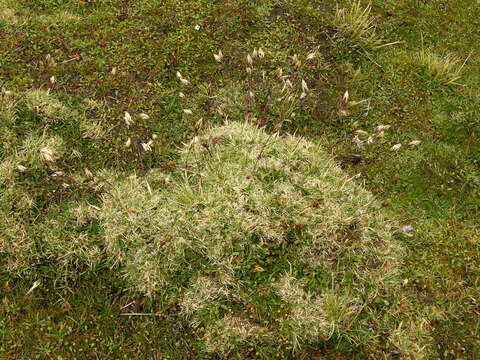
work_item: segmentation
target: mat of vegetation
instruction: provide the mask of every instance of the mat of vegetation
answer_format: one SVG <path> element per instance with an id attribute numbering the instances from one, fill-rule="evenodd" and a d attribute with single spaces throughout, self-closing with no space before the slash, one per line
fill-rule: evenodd
<path id="1" fill-rule="evenodd" d="M 0 254 L 0 358 L 236 358 L 383 358 L 480 359 L 479 287 L 480 143 L 479 137 L 480 9 L 476 0 L 442 1 L 293 1 L 289 0 L 181 1 L 168 0 L 26 1 L 0 0 L 0 136 Z M 202 185 L 201 173 L 215 168 L 215 157 L 233 150 L 231 139 L 212 144 L 201 134 L 223 123 L 250 123 L 264 128 L 262 154 L 294 133 L 302 144 L 321 145 L 317 157 L 344 169 L 331 168 L 349 189 L 357 189 L 356 206 L 369 210 L 351 230 L 352 219 L 336 213 L 343 222 L 340 233 L 359 231 L 363 240 L 368 233 L 360 224 L 376 214 L 392 219 L 393 229 L 383 219 L 371 228 L 372 234 L 383 228 L 389 244 L 401 244 L 402 254 L 368 266 L 392 266 L 393 280 L 370 287 L 375 272 L 356 279 L 369 255 L 347 250 L 356 244 L 348 242 L 334 251 L 355 271 L 334 270 L 342 288 L 319 273 L 321 264 L 311 265 L 298 239 L 313 241 L 314 231 L 335 234 L 328 222 L 317 229 L 312 222 L 281 223 L 288 209 L 309 198 L 283 199 L 247 218 L 264 232 L 212 252 L 206 219 L 194 218 L 206 210 L 208 190 L 235 162 L 226 162 Z M 241 161 L 265 182 L 258 183 L 273 202 L 279 185 L 292 185 L 281 161 L 266 162 L 253 151 Z M 305 325 L 305 313 L 332 296 L 335 301 L 345 300 L 342 316 L 332 319 L 315 312 L 317 323 Z M 168 220 L 176 206 L 198 205 L 168 228 L 134 229 L 136 216 L 149 225 L 163 212 Z M 158 247 L 161 234 L 182 234 L 185 241 L 175 249 Z M 259 241 L 265 233 L 280 238 L 281 254 L 264 254 L 270 243 Z M 239 210 L 225 225 L 247 226 Z M 125 249 L 117 239 L 123 232 L 137 245 Z M 147 256 L 173 258 L 157 267 Z M 233 191 L 224 201 L 237 199 L 237 208 L 245 199 Z M 191 237 L 194 226 L 202 226 L 203 238 Z M 123 208 L 122 202 L 130 192 L 133 209 Z M 310 306 L 289 298 L 286 287 Z M 182 185 L 205 192 L 181 193 Z M 170 277 L 179 283 L 175 290 L 168 287 Z M 377 200 L 361 202 L 371 192 Z M 330 189 L 344 200 L 349 194 Z M 133 222 L 117 221 L 122 214 Z M 163 198 L 162 206 L 152 206 Z"/>

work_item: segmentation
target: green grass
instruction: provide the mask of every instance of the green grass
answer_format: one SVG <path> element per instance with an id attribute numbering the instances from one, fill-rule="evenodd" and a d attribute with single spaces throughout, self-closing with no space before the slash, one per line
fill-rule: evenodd
<path id="1" fill-rule="evenodd" d="M 215 358 L 204 346 L 216 333 L 207 338 L 181 317 L 181 310 L 167 295 L 146 297 L 142 291 L 131 289 L 132 280 L 124 277 L 125 263 L 117 263 L 106 245 L 104 223 L 93 215 L 115 183 L 135 174 L 140 182 L 153 171 L 174 177 L 184 169 L 177 149 L 210 126 L 223 124 L 226 116 L 233 121 L 248 119 L 265 127 L 267 132 L 293 133 L 321 146 L 356 182 L 371 192 L 383 207 L 382 212 L 399 226 L 412 225 L 411 237 L 396 234 L 404 250 L 397 295 L 378 308 L 403 313 L 385 324 L 391 340 L 381 339 L 384 345 L 358 344 L 345 336 L 315 343 L 302 342 L 301 350 L 281 353 L 286 358 L 402 358 L 400 352 L 412 346 L 405 333 L 424 338 L 426 348 L 410 358 L 453 359 L 480 359 L 479 296 L 480 143 L 479 138 L 480 12 L 477 1 L 373 1 L 367 18 L 339 23 L 338 9 L 346 9 L 342 14 L 354 14 L 349 1 L 172 1 L 14 1 L 0 0 L 0 121 L 0 200 L 0 254 L 0 358 L 78 359 L 99 358 Z M 272 293 L 247 304 L 247 309 L 279 306 L 283 300 Z M 255 60 L 251 77 L 246 76 L 246 54 L 261 46 L 266 58 Z M 282 93 L 283 82 L 274 73 L 281 67 L 294 86 Z M 249 347 L 230 357 L 270 358 L 268 354 L 254 354 Z M 290 105 L 270 105 L 274 98 L 296 94 Z M 190 88 L 181 85 L 175 75 L 178 70 L 193 84 Z M 302 78 L 308 83 L 309 95 L 299 100 Z M 156 176 L 150 185 L 155 192 L 165 178 Z M 127 126 L 124 121 L 125 110 L 131 114 L 135 125 Z M 53 162 L 41 157 L 44 147 L 50 149 Z M 220 65 L 212 56 L 221 50 L 225 58 Z M 392 126 L 382 134 L 374 129 L 380 125 Z M 152 151 L 144 151 L 142 145 L 152 139 Z M 316 294 L 315 286 L 296 290 Z M 318 48 L 316 57 L 308 61 L 305 56 Z M 178 278 L 194 287 L 193 277 Z M 146 316 L 123 316 L 126 312 L 150 314 Z M 299 68 L 295 67 L 293 55 L 298 53 Z M 397 152 L 389 150 L 396 144 L 403 144 Z M 38 279 L 40 285 L 25 295 Z M 217 328 L 234 323 L 224 320 Z M 349 101 L 341 100 L 347 90 Z"/>

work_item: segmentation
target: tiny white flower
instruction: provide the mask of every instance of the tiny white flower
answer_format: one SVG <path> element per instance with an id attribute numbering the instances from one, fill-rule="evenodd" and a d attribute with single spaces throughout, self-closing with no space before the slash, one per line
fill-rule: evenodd
<path id="1" fill-rule="evenodd" d="M 419 145 L 421 142 L 420 140 L 413 140 L 415 141 L 411 141 L 408 145 L 412 147 Z"/>
<path id="2" fill-rule="evenodd" d="M 188 115 L 192 115 L 193 113 L 191 109 L 183 109 L 183 112 Z"/>
<path id="3" fill-rule="evenodd" d="M 195 25 L 194 29 L 195 27 L 195 30 L 199 31 L 200 29 L 200 25 L 196 24 L 198 25 Z"/>
<path id="4" fill-rule="evenodd" d="M 55 84 L 56 83 L 56 79 L 55 76 L 51 76 L 49 80 L 51 84 Z"/>
<path id="5" fill-rule="evenodd" d="M 140 115 L 139 113 L 139 117 L 144 120 L 149 120 L 150 118 L 150 116 L 149 115 L 145 113 L 141 113 Z"/>
<path id="6" fill-rule="evenodd" d="M 180 98 L 184 98 L 185 96 L 186 95 L 182 92 L 179 92 L 179 96 Z"/>
<path id="7" fill-rule="evenodd" d="M 19 172 L 23 172 L 22 173 L 26 171 L 27 169 L 26 167 L 21 165 L 17 165 L 17 167 L 16 167 Z"/>
<path id="8" fill-rule="evenodd" d="M 126 142 L 125 143 L 125 147 L 130 147 L 131 143 L 131 138 L 128 138 Z"/>
<path id="9" fill-rule="evenodd" d="M 303 79 L 302 78 L 301 85 L 302 89 L 304 92 L 308 92 L 309 90 L 308 86 L 305 80 Z"/>
<path id="10" fill-rule="evenodd" d="M 394 152 L 399 150 L 402 146 L 402 144 L 398 143 L 400 144 L 397 144 L 393 146 L 392 146 L 390 150 Z"/>
<path id="11" fill-rule="evenodd" d="M 217 53 L 219 54 L 215 54 L 213 55 L 215 60 L 220 63 L 222 62 L 224 56 L 223 55 L 222 51 L 221 50 Z"/>
<path id="12" fill-rule="evenodd" d="M 128 112 L 125 112 L 124 116 L 124 120 L 127 126 L 133 125 L 134 123 L 134 122 L 131 116 Z"/>

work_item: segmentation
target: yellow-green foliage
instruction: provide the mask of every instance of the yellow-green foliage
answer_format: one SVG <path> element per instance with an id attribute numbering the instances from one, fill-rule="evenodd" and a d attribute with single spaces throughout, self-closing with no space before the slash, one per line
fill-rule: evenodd
<path id="1" fill-rule="evenodd" d="M 424 66 L 429 74 L 436 80 L 445 84 L 455 84 L 458 79 L 460 79 L 462 71 L 466 61 L 462 63 L 460 59 L 450 54 L 443 56 L 439 56 L 430 50 L 422 49 L 418 54 L 418 58 L 420 65 Z"/>
<path id="2" fill-rule="evenodd" d="M 120 181 L 115 181 L 98 214 L 104 228 L 107 251 L 123 268 L 123 272 L 134 288 L 151 295 L 155 294 L 180 307 L 183 318 L 204 337 L 206 349 L 224 355 L 245 347 L 279 347 L 288 352 L 310 343 L 341 337 L 360 343 L 373 344 L 377 335 L 376 330 L 386 313 L 383 308 L 399 283 L 397 273 L 401 257 L 401 249 L 392 238 L 391 227 L 371 194 L 357 185 L 343 173 L 317 145 L 294 136 L 281 137 L 268 134 L 252 125 L 233 123 L 210 131 L 186 145 L 182 151 L 177 174 L 171 178 L 156 172 L 142 178 L 134 176 Z"/>
<path id="3" fill-rule="evenodd" d="M 352 2 L 350 8 L 337 8 L 333 21 L 333 24 L 340 35 L 351 42 L 352 45 L 367 44 L 371 45 L 377 43 L 377 42 L 373 20 L 370 15 L 371 5 L 362 6 L 361 1 L 357 0 Z"/>
<path id="4" fill-rule="evenodd" d="M 98 259 L 98 247 L 92 245 L 86 234 L 78 230 L 75 225 L 75 209 L 79 206 L 74 202 L 67 204 L 52 203 L 46 208 L 37 202 L 42 193 L 54 197 L 43 188 L 44 183 L 50 187 L 59 186 L 61 190 L 72 185 L 61 181 L 55 174 L 58 170 L 58 164 L 66 154 L 66 147 L 64 139 L 47 131 L 47 123 L 34 120 L 31 129 L 25 133 L 16 131 L 16 127 L 26 122 L 25 109 L 32 115 L 42 117 L 46 122 L 57 121 L 70 116 L 76 112 L 62 104 L 47 92 L 42 90 L 31 90 L 22 93 L 5 92 L 0 95 L 0 131 L 5 140 L 0 147 L 0 261 L 6 265 L 1 270 L 19 274 L 29 273 L 35 274 L 34 265 L 52 259 L 57 265 L 70 263 L 81 257 L 83 262 L 92 263 Z M 78 174 L 71 174 L 73 179 L 78 179 Z"/>

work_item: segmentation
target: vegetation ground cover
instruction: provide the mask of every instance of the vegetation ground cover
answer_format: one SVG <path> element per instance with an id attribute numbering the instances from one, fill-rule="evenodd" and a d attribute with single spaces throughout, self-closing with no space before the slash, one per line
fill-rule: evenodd
<path id="1" fill-rule="evenodd" d="M 111 185 L 104 181 L 114 174 L 143 176 L 154 168 L 166 174 L 178 171 L 179 157 L 177 148 L 211 125 L 222 124 L 226 117 L 258 123 L 270 132 L 293 133 L 321 145 L 344 170 L 375 195 L 387 216 L 397 223 L 403 234 L 396 234 L 405 251 L 398 288 L 403 313 L 413 314 L 417 325 L 404 323 L 413 332 L 428 329 L 427 356 L 418 351 L 416 358 L 471 359 L 480 358 L 478 291 L 479 265 L 479 136 L 479 9 L 477 1 L 375 1 L 369 4 L 345 1 L 119 1 L 0 1 L 1 149 L 1 232 L 2 237 L 0 351 L 4 358 L 212 358 L 194 331 L 176 318 L 162 315 L 163 300 L 125 290 L 125 281 L 118 273 L 118 265 L 105 258 L 102 223 L 98 221 L 80 221 L 79 207 L 85 204 L 101 208 L 101 197 Z M 330 341 L 292 353 L 291 357 L 346 358 L 378 357 L 372 347 L 345 341 Z M 281 67 L 290 76 L 298 96 L 304 79 L 309 92 L 290 107 L 269 106 L 272 98 L 282 92 L 282 82 L 275 73 Z M 262 47 L 266 57 L 256 60 L 249 78 L 246 54 Z M 177 71 L 193 85 L 185 86 L 178 80 Z M 212 57 L 221 50 L 224 58 L 220 64 Z M 402 356 L 385 348 L 384 357 Z M 125 312 L 150 314 L 146 316 L 123 316 Z M 132 117 L 128 126 L 125 111 Z"/>

